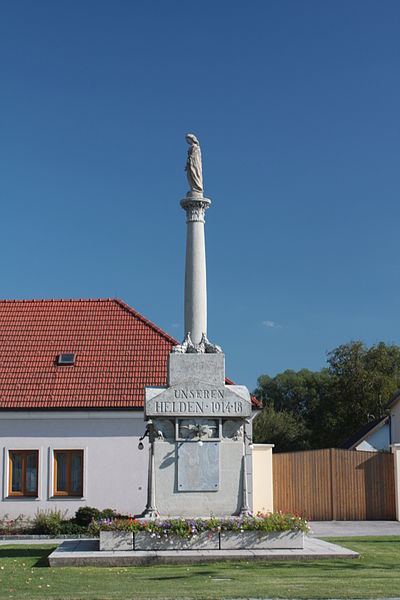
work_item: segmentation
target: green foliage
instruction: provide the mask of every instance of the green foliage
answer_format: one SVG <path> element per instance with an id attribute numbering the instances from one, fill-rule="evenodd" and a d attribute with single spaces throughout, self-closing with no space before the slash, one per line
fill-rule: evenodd
<path id="1" fill-rule="evenodd" d="M 76 523 L 71 520 L 66 520 L 61 522 L 59 534 L 62 535 L 69 535 L 67 536 L 75 535 L 79 535 L 86 534 L 88 530 L 87 526 L 80 525 Z"/>
<path id="2" fill-rule="evenodd" d="M 254 420 L 253 436 L 255 443 L 272 443 L 281 451 L 288 451 L 295 447 L 299 449 L 305 446 L 307 435 L 304 419 L 286 410 L 275 410 L 273 403 L 268 403 L 258 417 Z"/>
<path id="3" fill-rule="evenodd" d="M 328 369 L 324 369 L 318 372 L 312 372 L 307 369 L 303 369 L 298 372 L 291 370 L 287 370 L 279 374 L 272 378 L 267 375 L 261 376 L 258 380 L 258 386 L 255 392 L 256 397 L 265 405 L 271 403 L 277 411 L 285 410 L 299 417 L 304 416 L 314 410 L 318 403 L 321 393 L 327 385 L 329 378 Z"/>
<path id="4" fill-rule="evenodd" d="M 387 345 L 382 342 L 369 348 L 359 340 L 340 346 L 329 353 L 328 358 L 330 381 L 330 397 L 324 398 L 322 404 L 322 408 L 333 428 L 335 433 L 329 438 L 333 441 L 345 439 L 362 426 L 385 415 L 385 406 L 400 386 L 400 347 L 393 345 Z"/>
<path id="5" fill-rule="evenodd" d="M 106 508 L 101 511 L 101 518 L 106 519 L 110 519 L 115 517 L 117 516 L 118 517 L 122 516 L 120 515 L 114 510 L 110 508 Z"/>
<path id="6" fill-rule="evenodd" d="M 101 511 L 96 508 L 88 506 L 83 506 L 78 509 L 75 514 L 75 518 L 74 520 L 77 525 L 84 526 L 88 526 L 93 519 L 99 519 L 103 516 Z"/>
<path id="7" fill-rule="evenodd" d="M 327 356 L 328 367 L 316 372 L 303 369 L 298 372 L 288 370 L 273 377 L 262 375 L 258 380 L 258 385 L 254 394 L 263 403 L 264 409 L 254 422 L 254 439 L 258 442 L 274 443 L 277 451 L 297 450 L 337 446 L 364 425 L 385 415 L 385 406 L 400 386 L 400 347 L 381 342 L 368 348 L 362 341 L 352 341 L 329 352 Z"/>
<path id="8" fill-rule="evenodd" d="M 66 512 L 62 513 L 61 510 L 55 509 L 51 510 L 38 510 L 32 520 L 32 524 L 34 533 L 40 534 L 51 535 L 60 535 L 62 531 L 62 523 L 65 519 Z"/>

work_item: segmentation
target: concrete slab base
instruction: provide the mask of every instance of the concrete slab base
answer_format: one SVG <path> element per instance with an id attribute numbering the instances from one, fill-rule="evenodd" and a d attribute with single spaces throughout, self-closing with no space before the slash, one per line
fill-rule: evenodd
<path id="1" fill-rule="evenodd" d="M 314 538 L 306 537 L 303 549 L 279 550 L 188 550 L 174 551 L 170 550 L 160 551 L 99 551 L 99 540 L 86 540 L 64 541 L 48 558 L 50 567 L 83 566 L 142 566 L 154 564 L 189 564 L 209 562 L 261 560 L 265 561 L 278 560 L 312 560 L 346 558 L 360 558 L 358 553 L 334 544 Z"/>

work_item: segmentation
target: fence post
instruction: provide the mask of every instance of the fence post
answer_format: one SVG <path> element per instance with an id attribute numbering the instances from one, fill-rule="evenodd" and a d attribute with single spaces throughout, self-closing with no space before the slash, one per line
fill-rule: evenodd
<path id="1" fill-rule="evenodd" d="M 336 457 L 335 455 L 336 449 L 330 448 L 329 451 L 329 471 L 330 475 L 331 497 L 331 520 L 337 520 L 337 492 L 336 488 L 337 484 L 336 477 Z"/>
<path id="2" fill-rule="evenodd" d="M 262 513 L 273 512 L 274 508 L 273 503 L 273 467 L 272 462 L 273 458 L 272 451 L 274 444 L 254 444 L 252 452 L 253 470 L 253 513 L 262 512 Z"/>
<path id="3" fill-rule="evenodd" d="M 394 469 L 395 491 L 396 516 L 396 521 L 400 521 L 400 444 L 396 443 L 391 445 L 391 449 L 393 454 L 394 462 Z"/>

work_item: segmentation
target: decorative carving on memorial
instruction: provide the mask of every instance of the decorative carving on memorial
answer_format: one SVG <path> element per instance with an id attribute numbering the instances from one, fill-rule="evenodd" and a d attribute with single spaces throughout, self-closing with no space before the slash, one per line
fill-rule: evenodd
<path id="1" fill-rule="evenodd" d="M 185 419 L 184 422 L 179 422 L 179 437 L 190 440 L 191 439 L 213 439 L 218 438 L 218 421 L 211 419 Z"/>
<path id="2" fill-rule="evenodd" d="M 213 353 L 211 354 L 217 353 L 221 353 L 222 351 L 221 347 L 217 345 L 210 342 L 209 341 L 206 336 L 203 332 L 202 337 L 200 344 L 201 347 L 204 347 L 204 352 L 207 353 Z"/>
<path id="3" fill-rule="evenodd" d="M 190 332 L 188 332 L 182 344 L 173 347 L 172 352 L 177 353 L 208 353 L 212 354 L 217 353 L 221 353 L 222 351 L 221 347 L 217 345 L 210 342 L 209 341 L 203 332 L 200 344 L 194 344 L 191 339 Z"/>
<path id="4" fill-rule="evenodd" d="M 236 420 L 224 420 L 222 427 L 222 435 L 224 439 L 231 439 L 235 441 L 242 441 L 243 439 L 244 432 L 243 428 L 243 424 L 242 424 Z"/>
<path id="5" fill-rule="evenodd" d="M 175 439 L 175 425 L 173 421 L 166 419 L 156 419 L 153 421 L 154 425 L 154 430 L 158 440 L 163 441 L 163 440 L 172 441 Z"/>
<path id="6" fill-rule="evenodd" d="M 193 222 L 198 222 L 205 223 L 205 212 L 209 207 L 211 205 L 211 201 L 209 199 L 201 197 L 198 198 L 194 197 L 187 197 L 180 202 L 182 207 L 186 212 L 186 223 Z"/>

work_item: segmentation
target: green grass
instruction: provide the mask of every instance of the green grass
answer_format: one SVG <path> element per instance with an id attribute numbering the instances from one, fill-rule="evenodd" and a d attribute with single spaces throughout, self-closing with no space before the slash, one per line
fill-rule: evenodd
<path id="1" fill-rule="evenodd" d="M 46 599 L 67 600 L 88 599 L 197 598 L 201 599 L 240 598 L 369 598 L 400 596 L 400 537 L 329 538 L 329 540 L 360 552 L 361 559 L 296 562 L 235 562 L 186 566 L 167 566 L 104 568 L 47 568 L 47 557 L 55 546 L 0 546 L 0 599 Z"/>

